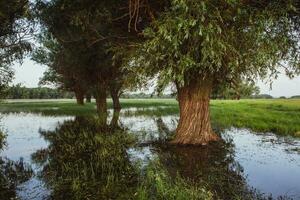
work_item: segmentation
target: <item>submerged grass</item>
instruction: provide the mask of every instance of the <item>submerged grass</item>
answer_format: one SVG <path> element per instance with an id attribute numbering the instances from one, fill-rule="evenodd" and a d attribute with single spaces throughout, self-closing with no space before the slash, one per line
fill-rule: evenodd
<path id="1" fill-rule="evenodd" d="M 212 121 L 215 127 L 228 127 L 232 126 L 249 128 L 256 131 L 267 132 L 273 132 L 282 135 L 290 135 L 300 137 L 300 100 L 277 100 L 242 100 L 238 101 L 232 100 L 215 100 L 211 101 L 211 115 Z M 88 104 L 81 106 L 77 105 L 73 102 L 67 101 L 48 101 L 44 102 L 7 102 L 0 103 L 0 113 L 17 112 L 32 112 L 41 113 L 47 115 L 85 115 L 96 114 L 96 108 L 94 103 Z M 175 99 L 122 99 L 121 102 L 123 108 L 138 108 L 136 110 L 125 112 L 125 115 L 134 115 L 157 116 L 174 115 L 179 113 L 178 104 Z M 109 108 L 112 108 L 112 103 L 109 99 L 108 104 Z"/>
<path id="2" fill-rule="evenodd" d="M 148 166 L 144 177 L 137 190 L 136 196 L 138 200 L 147 200 L 152 199 L 163 200 L 167 199 L 178 200 L 212 200 L 213 196 L 211 192 L 207 191 L 204 187 L 200 187 L 182 178 L 178 175 L 175 179 L 170 177 L 165 169 L 161 165 L 158 160 L 153 160 Z"/>
<path id="3" fill-rule="evenodd" d="M 197 188 L 193 186 L 179 177 L 175 180 L 172 180 L 167 171 L 163 170 L 161 166 L 157 162 L 153 163 L 153 167 L 146 168 L 143 174 L 142 169 L 138 163 L 131 160 L 127 149 L 134 148 L 136 141 L 133 135 L 120 128 L 116 129 L 106 128 L 99 126 L 97 119 L 92 117 L 88 119 L 78 117 L 74 120 L 66 121 L 53 131 L 41 131 L 41 135 L 49 142 L 49 146 L 45 149 L 40 150 L 33 154 L 32 158 L 34 162 L 43 168 L 40 174 L 41 177 L 53 191 L 51 197 L 54 199 L 75 199 L 73 200 L 86 199 L 94 200 L 103 199 L 134 199 L 138 200 L 151 199 L 211 199 L 211 194 L 202 188 Z"/>

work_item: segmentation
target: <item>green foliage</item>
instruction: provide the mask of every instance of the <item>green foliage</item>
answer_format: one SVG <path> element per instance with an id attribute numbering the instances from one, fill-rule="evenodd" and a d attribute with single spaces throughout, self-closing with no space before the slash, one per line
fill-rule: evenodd
<path id="1" fill-rule="evenodd" d="M 300 127 L 297 122 L 300 118 L 298 111 L 300 110 L 299 101 L 295 100 L 243 100 L 239 102 L 235 101 L 217 101 L 212 102 L 211 106 L 212 116 L 212 121 L 215 126 L 228 127 L 232 126 L 237 127 L 244 127 L 249 128 L 256 131 L 265 132 L 272 132 L 276 133 L 280 135 L 291 135 L 299 138 L 299 134 Z"/>
<path id="2" fill-rule="evenodd" d="M 134 2 L 135 6 L 131 1 L 95 1 L 91 0 L 85 1 L 61 0 L 45 1 L 39 0 L 36 4 L 36 15 L 43 28 L 43 32 L 40 37 L 43 45 L 36 53 L 34 58 L 37 62 L 42 63 L 49 58 L 49 54 L 53 62 L 46 62 L 50 69 L 42 79 L 42 83 L 53 82 L 59 83 L 70 90 L 74 91 L 74 85 L 75 89 L 81 87 L 85 90 L 93 91 L 95 97 L 99 96 L 100 90 L 105 93 L 109 90 L 113 96 L 119 96 L 125 89 L 136 89 L 136 85 L 144 85 L 146 80 L 136 74 L 135 70 L 123 67 L 128 60 L 135 44 L 141 42 L 142 36 L 139 34 L 154 16 L 164 8 L 164 1 L 151 1 L 143 2 L 139 0 Z M 55 51 L 52 47 L 48 45 L 53 38 L 59 47 L 59 51 Z"/>
<path id="3" fill-rule="evenodd" d="M 85 104 L 85 106 L 80 106 L 76 105 L 73 101 L 45 101 L 41 100 L 38 102 L 32 102 L 25 100 L 18 102 L 14 102 L 10 103 L 6 102 L 0 103 L 0 113 L 19 112 L 28 112 L 41 113 L 47 115 L 80 115 L 78 116 L 87 115 L 92 115 L 96 114 L 95 105 L 94 103 L 89 104 Z M 165 100 L 157 99 L 137 99 L 133 100 L 129 99 L 125 99 L 121 101 L 123 108 L 142 108 L 161 107 L 159 106 L 166 107 L 172 107 L 173 111 L 175 106 L 175 112 L 178 112 L 177 103 L 174 99 L 163 99 Z M 110 99 L 108 102 L 108 107 L 112 109 L 112 102 Z"/>
<path id="4" fill-rule="evenodd" d="M 300 95 L 294 95 L 296 96 L 292 96 L 291 99 L 300 99 Z"/>
<path id="5" fill-rule="evenodd" d="M 0 47 L 1 51 L 0 56 L 0 68 L 4 64 L 10 64 L 15 60 L 19 60 L 24 57 L 24 53 L 28 52 L 31 48 L 30 44 L 27 40 L 29 39 L 30 35 L 33 31 L 32 27 L 30 27 L 30 23 L 25 19 L 30 19 L 29 4 L 29 0 L 2 0 L 0 3 Z"/>
<path id="6" fill-rule="evenodd" d="M 6 64 L 1 64 L 0 62 L 0 100 L 6 97 L 7 93 L 8 85 L 11 81 L 13 77 L 14 74 L 11 68 Z"/>
<path id="7" fill-rule="evenodd" d="M 292 26 L 286 14 L 293 8 L 291 2 L 271 1 L 262 3 L 263 7 L 259 3 L 239 1 L 212 1 L 172 0 L 170 9 L 154 22 L 151 27 L 146 29 L 144 33 L 147 40 L 138 51 L 134 63 L 140 67 L 144 67 L 144 73 L 151 76 L 156 76 L 158 73 L 158 87 L 163 87 L 167 85 L 171 82 L 176 82 L 180 87 L 196 80 L 209 78 L 213 79 L 215 85 L 225 82 L 230 82 L 242 78 L 253 79 L 259 76 L 264 78 L 270 71 L 272 76 L 276 76 L 283 61 L 290 62 L 286 68 L 287 72 L 296 73 L 300 72 L 297 58 L 299 53 L 297 40 L 291 32 Z"/>
<path id="8" fill-rule="evenodd" d="M 62 91 L 58 89 L 47 88 L 45 87 L 31 88 L 27 88 L 23 86 L 20 85 L 22 84 L 19 84 L 15 85 L 8 87 L 6 94 L 7 94 L 6 97 L 8 99 L 51 99 L 74 98 L 74 94 L 69 92 Z"/>
<path id="9" fill-rule="evenodd" d="M 42 176 L 46 182 L 53 190 L 52 198 L 59 199 L 107 199 L 111 198 L 116 199 L 126 199 L 132 195 L 132 189 L 135 183 L 135 167 L 130 162 L 126 150 L 133 145 L 134 138 L 124 132 L 119 130 L 115 131 L 104 128 L 99 125 L 97 121 L 97 117 L 83 118 L 79 118 L 74 121 L 63 122 L 55 131 L 41 132 L 42 135 L 50 144 L 48 148 L 40 151 L 33 155 L 33 159 L 39 164 L 44 166 Z"/>
<path id="10" fill-rule="evenodd" d="M 70 81 L 70 76 L 72 76 L 72 71 L 71 73 L 70 71 L 68 76 L 60 70 L 59 69 L 60 66 L 56 63 L 59 58 L 58 57 L 60 56 L 61 48 L 57 41 L 48 33 L 44 30 L 42 31 L 37 38 L 37 39 L 41 45 L 33 51 L 32 56 L 31 54 L 31 59 L 40 64 L 42 64 L 48 66 L 48 69 L 44 72 L 43 76 L 40 80 L 39 84 L 42 85 L 54 85 L 61 88 L 70 89 L 70 87 L 68 84 Z"/>
<path id="11" fill-rule="evenodd" d="M 189 199 L 198 200 L 209 200 L 213 199 L 212 194 L 202 187 L 196 187 L 193 183 L 183 180 L 179 175 L 173 180 L 168 173 L 158 161 L 152 161 L 147 167 L 145 176 L 137 191 L 137 195 L 136 199 L 141 200 L 155 199 L 160 200 L 170 199 L 175 200 L 191 200 Z"/>
<path id="12" fill-rule="evenodd" d="M 31 51 L 31 45 L 28 41 L 33 31 L 31 24 L 28 19 L 30 18 L 29 5 L 29 0 L 2 0 L 0 3 L 0 99 L 4 97 L 7 87 L 8 83 L 12 80 L 13 76 L 13 71 L 9 66 L 16 60 L 22 60 L 27 53 Z"/>
<path id="13" fill-rule="evenodd" d="M 250 82 L 242 81 L 238 82 L 236 80 L 234 84 L 224 84 L 220 85 L 213 90 L 211 97 L 213 99 L 234 99 L 249 98 L 256 97 L 259 95 L 260 91 L 259 87 L 254 84 L 254 82 Z"/>
<path id="14" fill-rule="evenodd" d="M 1 130 L 0 128 L 0 153 L 5 145 L 5 142 L 6 136 Z"/>
<path id="15" fill-rule="evenodd" d="M 74 120 L 66 121 L 58 127 L 55 131 L 41 132 L 41 134 L 50 144 L 48 148 L 40 150 L 33 154 L 32 157 L 36 164 L 43 166 L 41 176 L 53 191 L 52 197 L 56 199 L 133 199 L 141 200 L 146 199 L 187 199 L 211 199 L 211 194 L 204 189 L 193 186 L 188 182 L 179 177 L 174 180 L 171 178 L 167 171 L 163 170 L 163 166 L 154 161 L 146 171 L 146 174 L 142 173 L 137 163 L 131 160 L 127 150 L 134 147 L 136 141 L 132 135 L 121 129 L 107 129 L 99 125 L 97 117 L 78 117 Z"/>
<path id="16" fill-rule="evenodd" d="M 257 99 L 273 99 L 273 96 L 272 96 L 268 94 L 257 94 L 259 95 L 254 95 L 250 98 Z"/>
<path id="17" fill-rule="evenodd" d="M 34 59 L 40 63 L 46 63 L 51 69 L 46 73 L 42 82 L 55 82 L 61 85 L 65 88 L 69 90 L 81 93 L 85 93 L 89 90 L 98 93 L 100 89 L 104 88 L 103 94 L 107 92 L 108 86 L 112 80 L 115 89 L 119 89 L 119 83 L 122 82 L 122 78 L 116 79 L 116 76 L 119 76 L 119 64 L 113 65 L 113 55 L 111 52 L 114 40 L 118 40 L 118 35 L 114 35 L 113 28 L 119 30 L 119 26 L 113 27 L 112 25 L 113 17 L 111 12 L 116 12 L 112 7 L 118 2 L 94 2 L 96 1 L 85 2 L 65 0 L 57 0 L 49 2 L 37 1 L 36 5 L 37 9 L 37 16 L 43 27 L 43 31 L 41 34 L 40 39 L 43 45 L 36 53 Z"/>
<path id="18" fill-rule="evenodd" d="M 83 64 L 84 60 L 83 56 L 79 56 L 81 54 L 85 55 L 82 50 L 78 50 L 78 54 L 77 52 L 74 56 L 74 50 L 71 51 L 70 48 L 66 48 L 53 37 L 53 35 L 46 30 L 40 33 L 38 40 L 42 45 L 34 51 L 32 55 L 32 59 L 36 62 L 40 64 L 47 65 L 48 67 L 47 71 L 44 72 L 44 76 L 40 80 L 40 85 L 53 85 L 61 89 L 68 91 L 83 93 L 87 91 L 90 86 L 91 81 L 88 76 L 92 74 L 91 70 L 87 66 Z M 74 46 L 70 47 L 74 49 Z"/>
<path id="19" fill-rule="evenodd" d="M 18 161 L 13 161 L 0 157 L 0 199 L 16 199 L 17 197 L 16 190 L 18 185 L 23 183 L 29 180 L 32 176 L 33 172 L 32 168 L 25 163 L 22 158 Z"/>

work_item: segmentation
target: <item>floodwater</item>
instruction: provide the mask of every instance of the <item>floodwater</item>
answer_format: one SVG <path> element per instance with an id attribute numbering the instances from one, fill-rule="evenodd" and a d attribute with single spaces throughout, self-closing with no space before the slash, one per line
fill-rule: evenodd
<path id="1" fill-rule="evenodd" d="M 122 151 L 117 153 L 117 161 L 111 156 L 105 157 L 111 164 L 125 166 L 127 172 L 119 177 L 124 177 L 124 183 L 120 182 L 121 186 L 116 187 L 119 191 L 115 191 L 111 187 L 112 193 L 124 192 L 128 190 L 122 190 L 122 185 L 131 184 L 126 182 L 138 173 L 130 171 L 132 163 L 138 163 L 141 171 L 153 160 L 158 160 L 171 177 L 179 175 L 184 178 L 206 186 L 214 195 L 214 199 L 234 199 L 235 194 L 241 194 L 247 199 L 300 199 L 300 140 L 294 138 L 277 136 L 271 133 L 262 134 L 253 132 L 247 129 L 230 128 L 218 131 L 224 140 L 223 142 L 201 147 L 178 147 L 165 144 L 164 141 L 168 136 L 173 134 L 178 122 L 178 115 L 153 116 L 134 114 L 136 110 L 122 110 L 118 123 L 119 129 L 125 130 L 129 134 L 135 136 L 136 145 L 131 146 Z M 2 191 L 0 186 L 0 197 L 8 199 L 15 196 L 22 200 L 32 199 L 36 200 L 45 199 L 58 199 L 59 195 L 74 191 L 74 182 L 83 187 L 80 180 L 73 181 L 74 177 L 86 177 L 95 167 L 87 167 L 86 163 L 95 164 L 96 160 L 92 152 L 99 151 L 96 156 L 104 156 L 104 152 L 116 143 L 104 142 L 99 139 L 99 144 L 91 139 L 89 134 L 80 134 L 78 130 L 80 126 L 92 126 L 87 124 L 88 117 L 62 116 L 47 116 L 29 113 L 12 113 L 0 115 L 0 127 L 7 136 L 6 145 L 0 153 L 0 175 L 13 184 Z M 88 188 L 100 188 L 101 182 L 96 179 Z M 12 168 L 15 173 L 14 178 L 8 177 L 7 170 Z M 78 174 L 75 168 L 85 168 L 84 175 Z M 61 169 L 66 170 L 66 174 L 62 174 Z M 98 199 L 93 196 L 87 199 Z M 107 197 L 107 199 L 115 199 L 115 197 Z M 123 171 L 118 168 L 114 171 Z M 107 165 L 101 162 L 101 166 Z"/>

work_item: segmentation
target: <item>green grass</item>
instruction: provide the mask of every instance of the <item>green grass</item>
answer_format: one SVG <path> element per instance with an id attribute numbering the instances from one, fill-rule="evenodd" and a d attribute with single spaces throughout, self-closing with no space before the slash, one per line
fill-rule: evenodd
<path id="1" fill-rule="evenodd" d="M 220 127 L 228 127 L 232 126 L 249 128 L 256 131 L 265 132 L 273 132 L 282 135 L 290 135 L 300 137 L 300 100 L 279 100 L 242 100 L 238 101 L 230 100 L 215 100 L 211 101 L 211 117 L 214 125 Z M 41 113 L 47 115 L 85 115 L 96 114 L 95 104 L 93 103 L 82 106 L 77 105 L 73 102 L 57 101 L 50 101 L 44 102 L 20 102 L 0 103 L 0 112 L 4 113 L 13 112 L 30 112 Z M 121 102 L 123 108 L 140 108 L 135 112 L 129 112 L 126 114 L 143 115 L 151 115 L 158 116 L 174 114 L 178 114 L 178 105 L 176 100 L 172 99 L 122 99 Z M 113 107 L 110 99 L 108 102 L 109 108 Z M 159 109 L 152 110 L 152 107 L 155 107 Z"/>
<path id="2" fill-rule="evenodd" d="M 191 181 L 184 179 L 178 175 L 175 179 L 170 177 L 167 171 L 161 164 L 158 159 L 150 162 L 146 169 L 145 176 L 140 184 L 136 193 L 137 195 L 136 200 L 147 200 L 152 199 L 163 200 L 167 199 L 178 200 L 212 200 L 214 195 L 203 186 L 199 186 Z"/>
<path id="3" fill-rule="evenodd" d="M 95 103 L 86 104 L 83 106 L 78 105 L 73 101 L 45 101 L 35 102 L 37 101 L 32 102 L 24 100 L 26 101 L 12 102 L 4 102 L 0 103 L 0 113 L 21 112 L 28 112 L 41 113 L 47 115 L 85 115 L 96 114 L 96 107 Z M 172 99 L 163 99 L 165 100 L 157 99 L 122 99 L 121 102 L 123 108 L 147 108 L 151 107 L 170 106 L 177 107 L 177 102 Z M 108 99 L 108 107 L 112 109 L 112 101 Z"/>
<path id="4" fill-rule="evenodd" d="M 127 150 L 135 147 L 137 141 L 135 137 L 131 134 L 122 129 L 109 129 L 98 124 L 98 119 L 93 116 L 66 121 L 60 125 L 53 131 L 40 131 L 41 135 L 49 144 L 48 148 L 39 150 L 32 155 L 32 160 L 38 165 L 43 167 L 40 176 L 52 190 L 51 198 L 56 199 L 69 199 L 74 200 L 89 199 L 93 200 L 104 199 L 128 199 L 145 200 L 152 199 L 163 200 L 167 199 L 182 200 L 196 199 L 203 200 L 212 200 L 212 194 L 202 187 L 196 187 L 189 181 L 184 180 L 180 175 L 174 180 L 158 161 L 151 161 L 151 165 L 144 169 L 139 162 L 130 160 L 130 155 Z"/>
<path id="5" fill-rule="evenodd" d="M 230 101 L 222 101 L 218 100 L 211 103 L 212 119 L 213 123 L 219 125 L 226 127 L 231 126 L 240 127 L 244 127 L 249 128 L 256 131 L 265 132 L 273 132 L 282 135 L 290 135 L 300 137 L 300 100 L 252 100 Z"/>

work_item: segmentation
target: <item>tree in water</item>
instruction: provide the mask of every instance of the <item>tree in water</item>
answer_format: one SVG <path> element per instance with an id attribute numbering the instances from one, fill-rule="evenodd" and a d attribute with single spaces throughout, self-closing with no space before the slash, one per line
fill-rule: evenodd
<path id="1" fill-rule="evenodd" d="M 176 85 L 180 111 L 180 117 L 175 139 L 171 142 L 182 145 L 189 144 L 200 145 L 219 140 L 219 136 L 212 130 L 210 121 L 209 104 L 211 94 L 214 88 L 231 80 L 241 79 L 254 80 L 258 77 L 265 78 L 269 76 L 276 77 L 284 61 L 290 64 L 285 66 L 287 73 L 299 73 L 299 60 L 294 59 L 299 57 L 298 44 L 296 37 L 291 30 L 293 25 L 287 14 L 296 8 L 290 3 L 274 1 L 263 2 L 247 1 L 206 1 L 172 0 L 170 8 L 152 23 L 151 27 L 143 31 L 147 41 L 137 50 L 137 56 L 132 59 L 134 64 L 144 69 L 144 73 L 157 79 L 159 89 L 163 88 L 171 83 Z"/>
<path id="2" fill-rule="evenodd" d="M 46 30 L 41 31 L 38 39 L 41 45 L 41 46 L 35 49 L 32 55 L 31 59 L 40 64 L 48 66 L 48 68 L 45 72 L 39 83 L 41 85 L 52 85 L 62 90 L 67 91 L 74 92 L 76 99 L 78 105 L 84 105 L 84 97 L 88 90 L 90 81 L 86 80 L 86 75 L 82 68 L 78 66 L 79 61 L 76 59 L 74 57 L 68 48 L 64 48 L 62 44 L 61 44 L 54 38 L 50 35 L 52 34 Z"/>
<path id="3" fill-rule="evenodd" d="M 45 31 L 60 45 L 67 56 L 63 56 L 63 60 L 72 63 L 69 65 L 61 65 L 59 69 L 64 71 L 68 75 L 75 74 L 76 79 L 81 76 L 85 77 L 76 82 L 88 84 L 95 98 L 98 112 L 106 119 L 107 113 L 107 106 L 106 99 L 109 92 L 113 100 L 115 109 L 120 109 L 119 97 L 124 87 L 128 85 L 128 76 L 132 75 L 123 69 L 123 62 L 136 42 L 142 37 L 139 34 L 143 27 L 150 22 L 148 18 L 153 9 L 147 4 L 141 4 L 138 12 L 129 1 L 97 1 L 89 0 L 84 2 L 69 0 L 55 0 L 50 2 L 42 1 L 37 1 L 36 6 L 37 17 L 41 23 Z M 134 14 L 141 11 L 145 11 L 147 16 L 138 15 Z M 81 93 L 75 96 L 82 97 Z M 140 1 L 135 1 L 135 6 Z M 156 3 L 158 8 L 160 3 Z"/>

